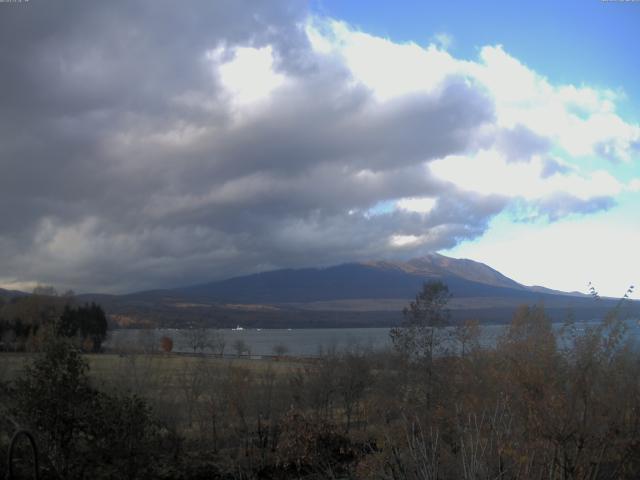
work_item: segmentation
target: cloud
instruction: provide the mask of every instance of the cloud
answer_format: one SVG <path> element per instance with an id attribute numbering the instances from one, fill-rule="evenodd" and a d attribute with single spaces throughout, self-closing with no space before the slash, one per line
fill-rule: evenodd
<path id="1" fill-rule="evenodd" d="M 440 32 L 433 35 L 433 42 L 439 47 L 444 50 L 448 50 L 454 44 L 454 40 L 453 36 L 445 32 Z"/>
<path id="2" fill-rule="evenodd" d="M 511 278 L 526 285 L 540 285 L 564 291 L 580 291 L 588 294 L 588 283 L 592 281 L 601 294 L 620 299 L 630 285 L 637 285 L 640 268 L 640 257 L 633 253 L 640 239 L 640 226 L 633 216 L 612 218 L 608 215 L 597 214 L 584 219 L 570 217 L 554 222 L 521 223 L 507 227 L 501 218 L 479 242 L 467 242 L 448 253 L 454 255 L 462 254 L 467 258 L 485 262 Z"/>
<path id="3" fill-rule="evenodd" d="M 475 155 L 452 155 L 431 163 L 430 169 L 436 177 L 453 183 L 464 190 L 485 194 L 499 194 L 512 199 L 539 202 L 543 200 L 551 200 L 561 194 L 584 200 L 602 197 L 615 197 L 624 190 L 624 185 L 604 169 L 585 174 L 570 170 L 552 158 L 534 156 L 526 162 L 512 163 L 508 157 L 497 149 L 480 150 Z"/>
<path id="4" fill-rule="evenodd" d="M 3 66 L 0 123 L 0 285 L 20 285 L 37 282 L 83 291 L 117 291 L 187 284 L 271 268 L 420 254 L 454 246 L 462 240 L 477 238 L 487 230 L 490 219 L 520 198 L 556 217 L 607 208 L 623 186 L 605 173 L 583 172 L 550 154 L 552 149 L 590 132 L 578 147 L 624 161 L 630 159 L 629 142 L 638 142 L 637 128 L 615 116 L 615 95 L 583 88 L 555 87 L 497 47 L 484 48 L 478 62 L 457 60 L 440 45 L 399 44 L 361 32 L 341 22 L 313 17 L 300 1 L 265 2 L 190 0 L 179 5 L 164 0 L 116 1 L 95 5 L 75 0 L 63 9 L 55 3 L 33 0 L 23 8 L 7 9 L 0 18 L 0 61 Z M 554 133 L 536 119 L 560 108 L 565 129 Z M 485 181 L 488 177 L 521 179 L 527 193 Z M 446 170 L 457 163 L 475 174 L 467 179 Z M 552 96 L 539 112 L 532 106 L 549 92 Z M 387 203 L 391 208 L 374 214 L 375 206 Z M 516 73 L 516 88 L 503 77 Z"/>
<path id="5" fill-rule="evenodd" d="M 639 178 L 635 178 L 630 181 L 628 185 L 628 189 L 635 192 L 640 191 L 640 180 Z"/>
<path id="6" fill-rule="evenodd" d="M 408 198 L 400 199 L 396 204 L 397 208 L 404 210 L 425 213 L 432 211 L 436 203 L 436 199 L 428 197 L 415 197 L 413 198 Z"/>
<path id="7" fill-rule="evenodd" d="M 497 132 L 494 145 L 497 149 L 503 153 L 507 162 L 528 162 L 534 155 L 545 154 L 551 148 L 552 142 L 548 138 L 535 134 L 534 132 L 520 124 L 514 126 L 516 127 L 503 129 Z"/>
<path id="8" fill-rule="evenodd" d="M 466 63 L 468 74 L 484 85 L 495 99 L 497 123 L 501 127 L 512 128 L 522 125 L 535 134 L 548 140 L 574 157 L 596 155 L 615 161 L 631 161 L 633 146 L 640 137 L 640 125 L 626 122 L 615 113 L 616 102 L 621 95 L 611 90 L 599 90 L 586 86 L 560 85 L 555 87 L 543 76 L 530 69 L 515 58 L 506 53 L 502 46 L 486 46 L 481 49 L 479 63 Z"/>
<path id="9" fill-rule="evenodd" d="M 271 46 L 266 46 L 261 48 L 243 47 L 236 48 L 233 54 L 233 59 L 219 62 L 224 53 L 217 49 L 207 54 L 207 58 L 213 61 L 222 84 L 232 95 L 234 100 L 242 106 L 268 98 L 274 90 L 283 85 L 286 77 L 282 74 L 274 70 L 274 61 L 273 50 Z"/>

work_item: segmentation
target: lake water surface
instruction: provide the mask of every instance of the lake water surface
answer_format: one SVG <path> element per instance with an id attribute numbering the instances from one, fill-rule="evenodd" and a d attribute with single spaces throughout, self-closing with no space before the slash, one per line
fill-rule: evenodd
<path id="1" fill-rule="evenodd" d="M 234 344 L 241 340 L 246 345 L 253 356 L 264 356 L 273 355 L 277 346 L 283 346 L 288 355 L 303 356 L 315 356 L 329 350 L 344 351 L 351 349 L 364 349 L 383 350 L 392 346 L 389 335 L 390 328 L 324 328 L 322 329 L 255 329 L 233 330 L 229 329 L 209 330 L 208 336 L 222 335 L 225 343 L 224 354 L 235 354 Z M 184 330 L 174 329 L 122 329 L 112 331 L 104 345 L 108 349 L 118 351 L 159 351 L 161 337 L 168 336 L 174 341 L 173 351 L 179 353 L 193 352 L 188 333 Z M 504 331 L 505 325 L 484 325 L 482 328 L 481 343 L 486 346 L 493 345 L 498 337 Z M 640 341 L 640 328 L 637 321 L 627 322 L 629 338 L 634 342 Z M 578 329 L 583 329 L 596 323 L 594 322 L 576 324 Z M 210 348 L 205 348 L 203 353 L 216 353 Z M 562 324 L 554 324 L 554 329 L 559 329 Z"/>

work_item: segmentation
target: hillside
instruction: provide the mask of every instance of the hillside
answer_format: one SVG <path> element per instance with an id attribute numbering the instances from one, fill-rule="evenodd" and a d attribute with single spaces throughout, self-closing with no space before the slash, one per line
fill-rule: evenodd
<path id="1" fill-rule="evenodd" d="M 115 324 L 126 327 L 140 325 L 161 325 L 175 327 L 197 324 L 231 327 L 236 325 L 277 328 L 379 326 L 394 325 L 401 321 L 401 311 L 419 290 L 424 282 L 437 279 L 447 283 L 452 294 L 450 306 L 454 318 L 474 318 L 487 323 L 502 323 L 508 321 L 517 305 L 542 303 L 554 320 L 562 320 L 571 312 L 578 320 L 589 320 L 600 317 L 615 305 L 615 300 L 604 299 L 597 302 L 588 295 L 561 292 L 537 286 L 533 287 L 524 286 L 486 265 L 472 260 L 450 258 L 435 253 L 405 262 L 376 261 L 345 264 L 322 268 L 281 269 L 180 288 L 138 292 L 126 295 L 81 295 L 84 301 L 96 301 L 104 306 Z"/>
<path id="2" fill-rule="evenodd" d="M 9 290 L 0 288 L 0 298 L 8 300 L 9 299 L 22 296 L 27 295 L 26 293 L 20 291 L 14 290 Z"/>

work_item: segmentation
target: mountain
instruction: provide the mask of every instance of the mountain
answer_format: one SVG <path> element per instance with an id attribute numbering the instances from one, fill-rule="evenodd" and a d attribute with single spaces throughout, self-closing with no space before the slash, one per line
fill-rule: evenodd
<path id="1" fill-rule="evenodd" d="M 0 298 L 9 299 L 16 297 L 18 297 L 28 295 L 27 293 L 15 290 L 8 290 L 0 288 Z"/>
<path id="2" fill-rule="evenodd" d="M 114 322 L 123 326 L 145 324 L 177 327 L 194 324 L 204 324 L 221 326 L 294 327 L 388 326 L 400 323 L 402 310 L 420 289 L 423 283 L 430 280 L 440 280 L 447 284 L 453 295 L 449 304 L 454 318 L 475 318 L 486 323 L 500 323 L 509 321 L 517 305 L 543 303 L 548 313 L 556 320 L 562 320 L 571 312 L 576 320 L 590 320 L 600 317 L 615 305 L 615 300 L 603 299 L 597 302 L 588 295 L 561 292 L 537 286 L 529 287 L 518 283 L 485 264 L 467 259 L 456 259 L 437 254 L 431 254 L 404 262 L 376 261 L 344 264 L 322 268 L 282 269 L 178 288 L 140 292 L 124 295 L 82 295 L 82 301 L 96 301 L 104 306 Z"/>
<path id="3" fill-rule="evenodd" d="M 431 255 L 406 262 L 376 262 L 350 263 L 323 268 L 285 269 L 266 272 L 177 289 L 155 292 L 161 296 L 175 296 L 200 301 L 279 304 L 354 299 L 373 299 L 390 298 L 411 299 L 425 281 L 438 279 L 444 281 L 456 297 L 477 297 L 502 296 L 527 298 L 533 293 L 523 286 L 485 265 L 471 260 L 458 260 L 436 254 Z"/>
<path id="4" fill-rule="evenodd" d="M 432 253 L 422 257 L 410 260 L 407 262 L 368 262 L 368 264 L 378 268 L 383 268 L 396 269 L 412 274 L 431 278 L 438 277 L 448 277 L 453 276 L 474 282 L 493 286 L 520 289 L 527 289 L 524 286 L 512 280 L 485 264 L 468 259 L 456 259 L 448 257 L 436 253 Z"/>
<path id="5" fill-rule="evenodd" d="M 448 285 L 455 298 L 478 297 L 503 297 L 529 299 L 534 298 L 544 298 L 548 295 L 553 295 L 553 300 L 557 300 L 556 296 L 586 296 L 575 292 L 567 293 L 536 286 L 529 287 L 518 283 L 485 264 L 468 259 L 456 259 L 434 253 L 404 262 L 376 261 L 345 264 L 323 268 L 285 269 L 244 276 L 177 289 L 155 292 L 161 295 L 176 295 L 204 301 L 251 303 L 297 303 L 352 299 L 411 299 L 427 280 L 441 280 Z"/>

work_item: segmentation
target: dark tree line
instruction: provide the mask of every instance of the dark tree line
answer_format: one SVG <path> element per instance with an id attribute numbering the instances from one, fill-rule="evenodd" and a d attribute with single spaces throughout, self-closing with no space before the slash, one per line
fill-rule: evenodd
<path id="1" fill-rule="evenodd" d="M 83 306 L 73 307 L 66 305 L 62 314 L 56 325 L 58 335 L 71 338 L 78 336 L 82 339 L 84 349 L 96 352 L 100 351 L 101 345 L 106 336 L 108 326 L 106 316 L 101 307 L 92 302 Z"/>
<path id="2" fill-rule="evenodd" d="M 108 326 L 105 313 L 99 305 L 94 304 L 76 305 L 72 291 L 59 296 L 51 287 L 37 287 L 32 294 L 0 301 L 0 350 L 23 351 L 38 351 L 43 348 L 48 336 L 58 336 L 74 338 L 85 351 L 98 352 L 105 338 Z"/>

